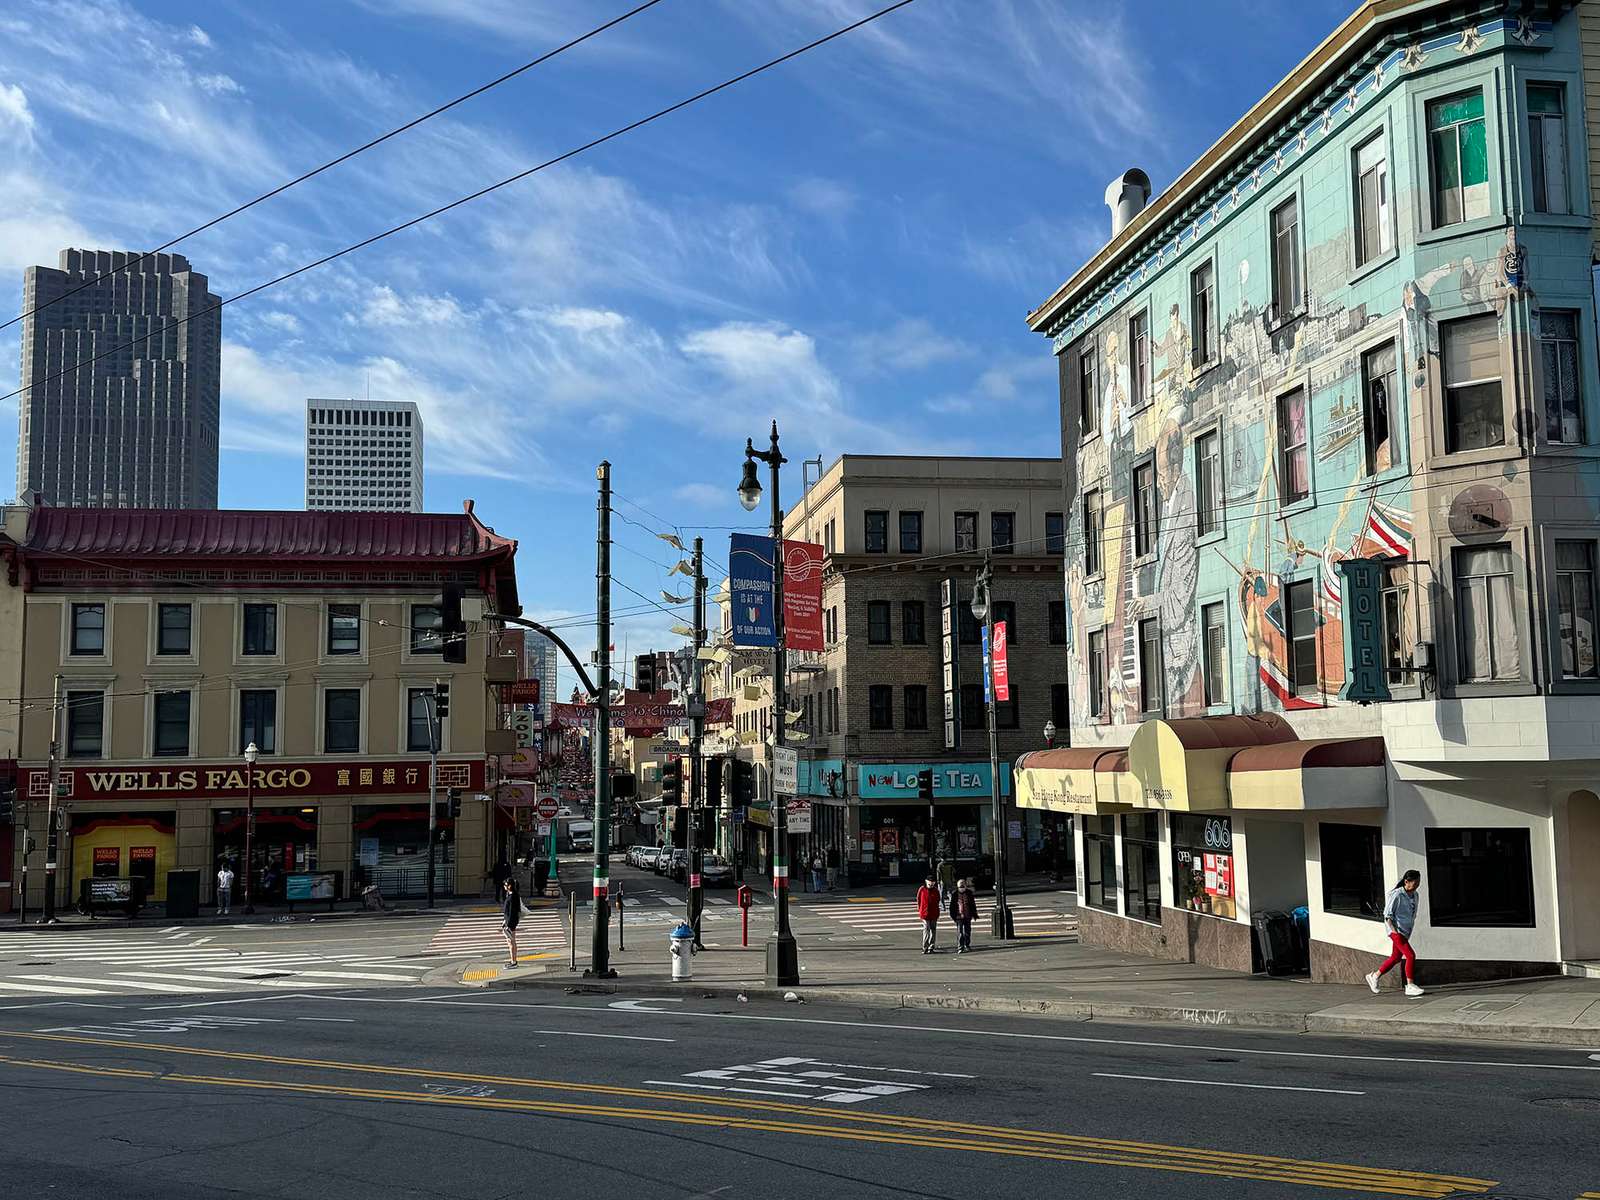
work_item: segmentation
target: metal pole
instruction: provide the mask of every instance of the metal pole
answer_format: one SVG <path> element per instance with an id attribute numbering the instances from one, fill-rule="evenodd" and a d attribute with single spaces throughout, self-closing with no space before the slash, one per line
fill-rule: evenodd
<path id="1" fill-rule="evenodd" d="M 767 944 L 766 977 L 770 983 L 781 987 L 799 983 L 797 943 L 791 931 L 789 918 L 787 800 L 772 791 L 770 797 L 774 834 L 773 879 L 774 927 Z M 770 466 L 773 557 L 773 617 L 776 640 L 773 652 L 773 746 L 775 750 L 784 746 L 786 731 L 786 668 L 784 602 L 783 512 L 780 497 L 780 466 L 785 461 L 780 450 L 777 424 L 774 419 L 771 430 L 771 447 L 764 457 Z"/>
<path id="2" fill-rule="evenodd" d="M 688 854 L 687 919 L 694 932 L 693 943 L 698 948 L 701 944 L 701 927 L 704 901 L 702 876 L 703 851 L 697 835 L 700 813 L 704 811 L 702 749 L 704 717 L 703 679 L 699 654 L 706 641 L 705 616 L 706 580 L 703 573 L 703 538 L 696 537 L 694 543 L 694 613 L 693 658 L 691 663 L 688 701 L 685 707 L 690 721 L 690 775 L 688 800 L 689 818 L 686 841 Z"/>
<path id="3" fill-rule="evenodd" d="M 442 737 L 442 731 L 438 708 L 438 689 L 443 681 L 435 679 L 435 691 L 429 695 L 430 715 L 430 759 L 428 827 L 428 855 L 426 875 L 426 893 L 427 907 L 431 909 L 435 906 L 436 885 L 435 850 L 437 814 L 437 759 Z"/>
<path id="4" fill-rule="evenodd" d="M 243 913 L 254 914 L 251 883 L 253 859 L 252 851 L 254 824 L 253 798 L 254 782 L 254 764 L 247 761 L 246 766 L 247 788 L 247 813 L 244 850 L 243 896 L 244 902 Z"/>
<path id="5" fill-rule="evenodd" d="M 1007 903 L 1006 886 L 1006 837 L 1005 818 L 999 772 L 996 714 L 997 699 L 993 669 L 994 605 L 992 595 L 992 559 L 987 551 L 984 566 L 979 578 L 985 603 L 984 638 L 987 726 L 991 774 L 991 793 L 995 882 L 995 898 L 991 921 L 991 933 L 995 938 L 1008 939 L 1014 936 L 1012 916 Z"/>
<path id="6" fill-rule="evenodd" d="M 55 924 L 55 883 L 58 848 L 57 817 L 57 802 L 59 790 L 61 747 L 60 741 L 61 719 L 61 697 L 62 677 L 59 673 L 55 676 L 52 713 L 52 729 L 49 747 L 49 793 L 47 805 L 45 884 L 41 923 Z"/>
<path id="7" fill-rule="evenodd" d="M 611 623 L 610 608 L 610 549 L 609 526 L 611 490 L 609 461 L 598 465 L 596 603 L 597 666 L 596 731 L 594 751 L 594 846 L 593 905 L 591 939 L 591 966 L 584 977 L 615 978 L 617 973 L 610 967 L 608 932 L 609 910 L 608 885 L 610 829 L 610 650 Z"/>

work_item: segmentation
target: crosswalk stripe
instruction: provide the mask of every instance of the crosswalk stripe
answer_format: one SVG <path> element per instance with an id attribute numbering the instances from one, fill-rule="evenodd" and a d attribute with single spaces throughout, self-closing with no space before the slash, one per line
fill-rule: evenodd
<path id="1" fill-rule="evenodd" d="M 135 987 L 165 993 L 183 993 L 193 991 L 215 991 L 221 989 L 188 987 L 178 985 L 124 980 L 122 986 Z M 92 984 L 104 987 L 107 981 L 103 979 L 94 979 L 40 974 L 21 976 L 20 978 L 45 982 L 73 984 Z"/>
<path id="2" fill-rule="evenodd" d="M 13 981 L 0 981 L 0 991 L 18 991 L 32 994 L 67 995 L 99 995 L 104 993 L 93 989 L 70 987 L 48 987 L 18 983 Z"/>
<path id="3" fill-rule="evenodd" d="M 126 982 L 129 977 L 136 979 L 148 979 L 211 984 L 247 983 L 266 988 L 304 988 L 333 987 L 338 985 L 315 982 L 298 983 L 291 979 L 246 979 L 242 980 L 220 979 L 211 975 L 186 975 L 156 972 L 140 971 L 136 972 L 114 972 L 105 982 Z"/>
<path id="4" fill-rule="evenodd" d="M 345 972 L 321 970 L 297 970 L 292 973 L 297 978 L 307 976 L 314 978 L 359 979 L 372 981 L 413 982 L 412 977 L 389 974 L 381 974 L 366 972 Z M 248 975 L 257 969 L 250 967 L 218 967 L 214 969 L 219 973 Z"/>

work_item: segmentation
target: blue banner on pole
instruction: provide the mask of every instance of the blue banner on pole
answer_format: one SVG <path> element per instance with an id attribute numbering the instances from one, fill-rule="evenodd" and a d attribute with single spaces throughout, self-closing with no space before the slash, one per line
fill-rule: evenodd
<path id="1" fill-rule="evenodd" d="M 989 633 L 988 627 L 984 626 L 980 631 L 981 637 L 981 649 L 983 665 L 984 693 L 986 705 L 993 703 L 990 658 Z"/>
<path id="2" fill-rule="evenodd" d="M 771 648 L 777 645 L 777 637 L 773 601 L 773 543 L 772 538 L 736 533 L 730 536 L 729 575 L 730 604 L 732 608 L 733 642 L 735 646 L 747 648 Z"/>

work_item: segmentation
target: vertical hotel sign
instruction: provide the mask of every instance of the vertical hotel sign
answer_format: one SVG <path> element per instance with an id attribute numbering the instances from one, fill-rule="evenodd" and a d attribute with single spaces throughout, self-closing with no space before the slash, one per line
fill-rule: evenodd
<path id="1" fill-rule="evenodd" d="M 1379 562 L 1366 558 L 1346 558 L 1335 563 L 1341 579 L 1342 616 L 1345 666 L 1345 681 L 1339 692 L 1339 699 L 1365 704 L 1391 700 L 1384 652 L 1380 604 L 1383 568 Z"/>
<path id="2" fill-rule="evenodd" d="M 961 740 L 960 685 L 957 634 L 958 623 L 956 609 L 957 595 L 954 581 L 947 578 L 941 584 L 941 640 L 942 658 L 944 747 L 948 750 L 960 749 Z"/>

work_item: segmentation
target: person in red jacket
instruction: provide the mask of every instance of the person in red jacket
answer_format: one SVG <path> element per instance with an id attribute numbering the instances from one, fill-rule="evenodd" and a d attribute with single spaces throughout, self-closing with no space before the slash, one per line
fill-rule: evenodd
<path id="1" fill-rule="evenodd" d="M 941 902 L 935 879 L 929 876 L 917 894 L 917 903 L 919 915 L 923 925 L 923 954 L 932 954 L 936 952 L 937 925 L 940 913 Z"/>

